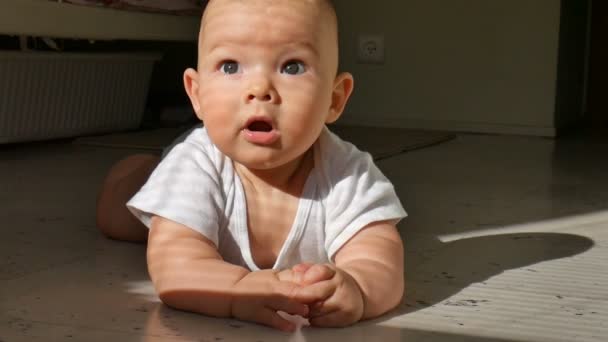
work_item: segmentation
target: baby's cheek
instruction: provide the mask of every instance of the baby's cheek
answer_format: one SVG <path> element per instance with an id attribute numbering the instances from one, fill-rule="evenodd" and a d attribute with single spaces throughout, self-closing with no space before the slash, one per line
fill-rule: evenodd
<path id="1" fill-rule="evenodd" d="M 217 113 L 233 111 L 235 106 L 236 106 L 240 103 L 241 95 L 240 93 L 233 84 L 221 82 L 213 79 L 202 85 L 199 91 L 199 98 L 202 109 L 203 109 L 209 112 L 217 112 Z"/>

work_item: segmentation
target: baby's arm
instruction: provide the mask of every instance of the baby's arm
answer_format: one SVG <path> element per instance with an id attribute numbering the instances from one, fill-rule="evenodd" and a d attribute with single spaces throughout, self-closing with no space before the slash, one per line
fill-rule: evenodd
<path id="1" fill-rule="evenodd" d="M 335 258 L 336 266 L 350 275 L 357 283 L 363 295 L 364 309 L 362 319 L 370 319 L 381 315 L 396 307 L 400 302 L 404 293 L 404 250 L 401 238 L 394 224 L 387 222 L 377 222 L 359 232 L 336 253 Z"/>
<path id="2" fill-rule="evenodd" d="M 276 312 L 280 310 L 295 315 L 308 315 L 308 307 L 294 300 L 293 296 L 297 290 L 297 284 L 280 279 L 290 279 L 290 275 L 270 270 L 266 271 L 250 272 L 245 268 L 227 263 L 222 259 L 213 243 L 202 235 L 178 223 L 156 216 L 152 220 L 148 242 L 147 257 L 149 273 L 160 298 L 166 305 L 179 309 L 217 317 L 233 317 L 263 324 L 283 330 L 290 331 L 295 328 L 293 324 L 282 318 Z"/>
<path id="3" fill-rule="evenodd" d="M 403 295 L 404 286 L 403 267 L 403 245 L 400 237 L 394 225 L 386 222 L 372 224 L 357 234 L 338 251 L 335 256 L 335 265 L 328 264 L 320 265 L 301 264 L 293 268 L 295 281 L 306 287 L 297 295 L 321 298 L 320 302 L 306 302 L 311 305 L 311 311 L 309 316 L 311 324 L 319 326 L 333 327 L 349 325 L 359 320 L 373 318 L 383 314 L 398 305 Z"/>

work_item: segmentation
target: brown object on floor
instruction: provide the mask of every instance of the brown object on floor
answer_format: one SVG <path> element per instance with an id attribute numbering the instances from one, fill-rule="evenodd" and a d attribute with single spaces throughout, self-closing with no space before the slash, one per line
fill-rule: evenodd
<path id="1" fill-rule="evenodd" d="M 455 138 L 455 134 L 437 131 L 428 131 L 378 127 L 333 125 L 329 128 L 343 139 L 352 143 L 360 149 L 368 152 L 377 160 L 385 159 L 402 153 L 442 143 Z M 164 128 L 142 131 L 121 133 L 98 136 L 81 137 L 75 140 L 74 144 L 98 146 L 113 148 L 122 148 L 148 150 L 160 153 L 166 147 L 172 143 L 174 139 L 191 127 L 180 128 Z"/>

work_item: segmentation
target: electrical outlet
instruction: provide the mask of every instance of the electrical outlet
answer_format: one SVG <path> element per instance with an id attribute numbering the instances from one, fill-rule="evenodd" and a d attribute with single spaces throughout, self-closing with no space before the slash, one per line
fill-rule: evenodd
<path id="1" fill-rule="evenodd" d="M 357 58 L 359 63 L 368 64 L 385 64 L 385 42 L 384 35 L 378 34 L 363 34 L 358 36 L 357 43 Z"/>

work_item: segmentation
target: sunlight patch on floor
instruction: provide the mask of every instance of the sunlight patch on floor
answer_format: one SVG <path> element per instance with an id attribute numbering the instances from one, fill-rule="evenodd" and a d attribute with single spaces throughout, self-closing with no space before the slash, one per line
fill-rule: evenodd
<path id="1" fill-rule="evenodd" d="M 525 233 L 552 232 L 552 233 L 563 232 L 580 232 L 577 228 L 598 224 L 604 222 L 608 223 L 608 210 L 553 219 L 527 223 L 505 226 L 499 226 L 491 228 L 468 231 L 455 234 L 447 234 L 438 236 L 439 240 L 444 243 L 462 239 L 502 234 Z"/>
<path id="2" fill-rule="evenodd" d="M 155 291 L 154 287 L 151 281 L 133 281 L 126 283 L 126 292 L 129 293 L 134 294 L 147 301 L 157 303 L 161 301 Z"/>

